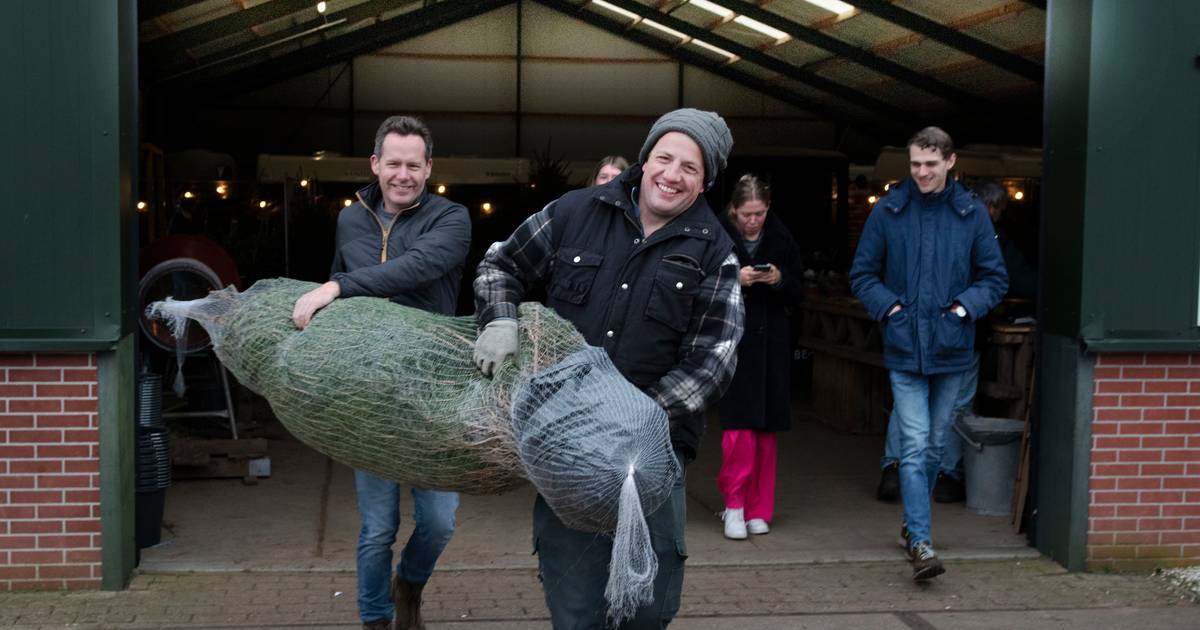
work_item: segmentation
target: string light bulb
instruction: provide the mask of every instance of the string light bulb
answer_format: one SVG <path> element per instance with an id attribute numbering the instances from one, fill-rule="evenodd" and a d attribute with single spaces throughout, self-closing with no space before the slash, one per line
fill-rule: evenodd
<path id="1" fill-rule="evenodd" d="M 299 183 L 300 187 L 307 187 L 309 184 L 309 180 L 307 179 L 301 179 Z"/>
<path id="2" fill-rule="evenodd" d="M 218 195 L 225 195 L 227 191 L 227 187 L 223 184 L 217 185 L 215 190 Z"/>
<path id="3" fill-rule="evenodd" d="M 136 205 L 137 210 L 142 211 L 146 209 L 147 205 L 145 201 L 138 201 Z"/>
<path id="4" fill-rule="evenodd" d="M 868 202 L 872 204 L 876 203 L 877 199 L 876 195 L 872 195 L 868 197 Z"/>
<path id="5" fill-rule="evenodd" d="M 187 199 L 191 199 L 194 198 L 194 194 L 190 191 L 185 191 L 183 194 L 183 198 Z"/>
<path id="6" fill-rule="evenodd" d="M 327 9 L 327 3 L 323 0 L 316 4 L 316 9 L 319 14 L 324 14 Z"/>
<path id="7" fill-rule="evenodd" d="M 1023 191 L 1017 191 L 1014 196 L 1014 198 L 1018 201 L 1022 200 L 1024 197 L 1024 195 Z"/>
<path id="8" fill-rule="evenodd" d="M 445 194 L 447 187 L 443 184 L 439 184 L 436 188 L 437 195 L 438 194 Z"/>
<path id="9" fill-rule="evenodd" d="M 259 202 L 258 207 L 261 209 L 265 209 L 268 205 L 266 201 L 264 200 L 263 200 Z"/>
<path id="10" fill-rule="evenodd" d="M 352 200 L 347 198 L 343 200 L 343 207 L 348 207 L 353 204 Z"/>

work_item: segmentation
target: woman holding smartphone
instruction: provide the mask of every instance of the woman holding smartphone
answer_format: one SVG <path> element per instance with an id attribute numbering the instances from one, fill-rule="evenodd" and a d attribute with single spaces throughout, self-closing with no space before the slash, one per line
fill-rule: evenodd
<path id="1" fill-rule="evenodd" d="M 770 187 L 755 175 L 745 174 L 736 183 L 723 223 L 733 240 L 740 265 L 740 279 L 745 307 L 745 330 L 739 346 L 737 371 L 720 404 L 723 460 L 717 482 L 724 499 L 724 536 L 735 540 L 768 533 L 773 517 L 775 488 L 777 432 L 791 429 L 790 370 L 792 351 L 789 308 L 802 298 L 799 248 L 782 222 L 770 214 Z"/>

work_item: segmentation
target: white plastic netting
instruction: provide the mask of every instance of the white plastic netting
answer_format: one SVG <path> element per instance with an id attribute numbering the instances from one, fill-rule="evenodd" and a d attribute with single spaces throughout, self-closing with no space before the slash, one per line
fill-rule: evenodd
<path id="1" fill-rule="evenodd" d="M 284 279 L 263 280 L 241 293 L 230 287 L 199 300 L 155 302 L 147 314 L 168 321 L 174 330 L 184 331 L 188 319 L 197 321 L 211 337 L 216 355 L 241 383 L 264 397 L 289 431 L 308 445 L 347 465 L 419 487 L 477 494 L 502 493 L 528 479 L 568 527 L 615 536 L 608 596 L 610 617 L 617 623 L 651 600 L 656 563 L 643 516 L 665 504 L 681 471 L 671 448 L 666 412 L 623 378 L 602 349 L 588 346 L 571 324 L 537 303 L 521 305 L 519 358 L 501 365 L 492 379 L 481 376 L 471 360 L 476 332 L 474 318 L 437 315 L 376 298 L 339 299 L 320 311 L 302 332 L 290 321 L 294 302 L 316 284 Z"/>

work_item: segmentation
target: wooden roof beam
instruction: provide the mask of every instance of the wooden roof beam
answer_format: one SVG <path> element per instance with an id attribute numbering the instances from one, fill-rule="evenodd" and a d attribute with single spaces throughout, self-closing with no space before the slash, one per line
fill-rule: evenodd
<path id="1" fill-rule="evenodd" d="M 1041 84 L 1044 80 L 1044 70 L 1043 66 L 1004 49 L 982 41 L 955 29 L 900 7 L 885 0 L 855 0 L 853 4 L 856 8 L 909 30 L 978 58 L 988 63 Z"/>

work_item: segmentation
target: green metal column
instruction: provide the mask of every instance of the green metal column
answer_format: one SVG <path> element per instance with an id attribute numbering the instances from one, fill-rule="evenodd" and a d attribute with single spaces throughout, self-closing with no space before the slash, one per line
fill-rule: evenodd
<path id="1" fill-rule="evenodd" d="M 1040 314 L 1042 333 L 1038 393 L 1035 545 L 1071 570 L 1082 570 L 1086 563 L 1091 442 L 1093 366 L 1097 352 L 1200 352 L 1200 110 L 1200 4 L 1192 0 L 1162 0 L 1151 4 L 1109 0 L 1056 0 L 1048 4 Z"/>
<path id="2" fill-rule="evenodd" d="M 126 586 L 134 563 L 133 504 L 134 497 L 133 378 L 137 273 L 135 203 L 137 148 L 137 10 L 135 1 L 13 0 L 4 4 L 5 19 L 0 22 L 0 74 L 6 81 L 0 92 L 0 135 L 8 146 L 0 155 L 0 168 L 10 185 L 0 203 L 0 268 L 4 268 L 6 293 L 19 298 L 0 300 L 0 352 L 94 352 L 98 360 L 101 503 L 102 586 L 114 589 Z"/>
<path id="3" fill-rule="evenodd" d="M 134 527 L 135 469 L 136 444 L 134 414 L 134 401 L 130 393 L 134 391 L 134 335 L 128 335 L 117 344 L 116 350 L 98 353 L 99 406 L 101 540 L 102 588 L 109 590 L 118 590 L 126 587 L 135 565 L 136 548 Z"/>

